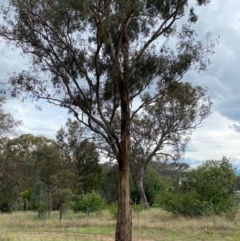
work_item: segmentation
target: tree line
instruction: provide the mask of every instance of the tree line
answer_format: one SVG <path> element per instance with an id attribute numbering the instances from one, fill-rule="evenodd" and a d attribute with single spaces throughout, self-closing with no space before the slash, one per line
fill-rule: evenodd
<path id="1" fill-rule="evenodd" d="M 10 114 L 6 114 L 1 107 L 0 111 L 1 121 L 1 149 L 0 164 L 1 168 L 0 183 L 0 210 L 8 212 L 15 210 L 34 210 L 38 212 L 40 217 L 44 214 L 50 215 L 52 210 L 58 210 L 62 219 L 64 212 L 70 208 L 75 212 L 88 210 L 92 212 L 106 208 L 108 204 L 114 204 L 118 199 L 118 170 L 116 162 L 107 160 L 105 155 L 106 149 L 101 152 L 96 141 L 89 136 L 79 122 L 68 119 L 65 125 L 59 129 L 54 140 L 41 136 L 35 136 L 31 134 L 23 134 L 16 137 L 8 138 L 9 133 L 13 133 L 19 123 Z M 219 214 L 231 212 L 235 213 L 238 202 L 238 196 L 234 193 L 239 187 L 239 180 L 229 160 L 225 157 L 220 160 L 209 160 L 199 167 L 192 169 L 186 163 L 169 161 L 165 159 L 152 159 L 147 162 L 137 161 L 141 157 L 132 155 L 138 168 L 131 168 L 130 188 L 131 205 L 141 205 L 145 208 L 151 206 L 160 207 L 175 214 L 190 216 L 208 215 L 212 213 Z M 144 171 L 142 175 L 136 172 L 143 167 Z M 137 180 L 141 175 L 141 189 Z M 143 141 L 143 136 L 138 136 L 138 140 Z"/>

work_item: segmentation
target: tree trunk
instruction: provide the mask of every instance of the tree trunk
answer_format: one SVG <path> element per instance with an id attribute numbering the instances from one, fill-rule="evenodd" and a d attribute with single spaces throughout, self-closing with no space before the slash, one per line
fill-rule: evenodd
<path id="1" fill-rule="evenodd" d="M 61 223 L 62 218 L 63 214 L 63 210 L 61 208 L 59 211 L 60 216 L 59 217 L 59 223 Z"/>
<path id="2" fill-rule="evenodd" d="M 27 211 L 27 201 L 24 201 L 24 206 L 23 204 L 24 208 L 24 212 Z"/>
<path id="3" fill-rule="evenodd" d="M 53 198 L 49 197 L 48 204 L 48 218 L 50 216 L 52 209 L 52 199 Z"/>
<path id="4" fill-rule="evenodd" d="M 136 182 L 139 199 L 139 202 L 142 204 L 146 204 L 147 206 L 148 202 L 145 192 L 143 184 L 143 181 L 144 171 L 142 167 L 139 174 L 138 173 L 136 180 L 137 178 Z"/>
<path id="5" fill-rule="evenodd" d="M 116 241 L 131 241 L 132 239 L 132 214 L 131 209 L 130 192 L 129 181 L 130 167 L 129 162 L 125 161 L 123 165 L 119 165 L 118 180 L 118 213 L 116 229 L 115 238 Z"/>
<path id="6" fill-rule="evenodd" d="M 132 241 L 132 217 L 130 195 L 130 186 L 129 182 L 130 170 L 130 117 L 129 98 L 127 90 L 124 81 L 120 81 L 119 89 L 121 98 L 121 140 L 119 152 L 117 157 L 118 165 L 118 212 L 116 228 L 115 237 L 115 241 Z"/>
<path id="7" fill-rule="evenodd" d="M 137 197 L 137 203 L 146 204 L 148 204 L 148 201 L 145 192 L 143 183 L 144 171 L 144 167 L 134 167 L 132 166 L 131 168 L 132 176 L 135 186 L 137 189 L 138 196 Z"/>

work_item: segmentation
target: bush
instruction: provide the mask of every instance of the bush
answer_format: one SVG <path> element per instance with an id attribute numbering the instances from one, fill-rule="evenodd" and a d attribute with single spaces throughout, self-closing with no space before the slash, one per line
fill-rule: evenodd
<path id="1" fill-rule="evenodd" d="M 75 202 L 72 202 L 71 207 L 74 212 L 87 212 L 85 211 L 92 212 L 97 212 L 102 210 L 106 208 L 106 203 L 105 199 L 102 198 L 99 193 L 93 191 L 89 193 L 82 196 L 77 196 Z"/>
<path id="2" fill-rule="evenodd" d="M 209 213 L 210 209 L 209 205 L 205 202 L 200 201 L 200 196 L 196 192 L 180 193 L 166 192 L 164 193 L 156 196 L 154 202 L 154 206 L 158 206 L 174 214 L 180 214 L 186 216 L 200 216 Z"/>
<path id="3" fill-rule="evenodd" d="M 235 211 L 234 206 L 235 199 L 233 186 L 236 178 L 235 172 L 228 160 L 224 157 L 219 161 L 215 161 L 211 160 L 200 166 L 196 169 L 189 171 L 184 178 L 181 179 L 181 184 L 177 185 L 176 186 L 173 191 L 166 191 L 161 195 L 157 195 L 154 202 L 162 208 L 175 214 L 179 214 L 191 216 L 197 216 L 205 214 L 221 214 L 230 212 L 231 214 Z"/>
<path id="4" fill-rule="evenodd" d="M 114 202 L 112 202 L 108 207 L 108 209 L 110 213 L 113 217 L 113 218 L 117 218 L 118 212 L 118 202 L 116 201 Z"/>

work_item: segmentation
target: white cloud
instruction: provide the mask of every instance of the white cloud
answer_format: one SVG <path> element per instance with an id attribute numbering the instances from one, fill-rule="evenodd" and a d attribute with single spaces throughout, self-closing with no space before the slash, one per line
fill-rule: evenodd
<path id="1" fill-rule="evenodd" d="M 54 139 L 57 132 L 61 126 L 64 126 L 69 116 L 67 110 L 56 106 L 45 103 L 41 105 L 42 109 L 41 111 L 37 109 L 34 103 L 27 101 L 21 103 L 16 99 L 12 99 L 4 105 L 5 112 L 9 112 L 13 115 L 16 120 L 21 120 L 23 123 L 23 125 L 19 127 L 19 134 L 31 133 L 34 135 L 42 135 Z"/>
<path id="2" fill-rule="evenodd" d="M 196 160 L 197 163 L 211 159 L 216 160 L 220 159 L 224 156 L 228 157 L 233 158 L 238 161 L 240 166 L 239 146 L 240 134 L 233 129 L 228 127 L 231 126 L 237 125 L 237 124 L 223 116 L 217 112 L 215 112 L 204 122 L 203 126 L 196 130 L 193 134 L 190 144 L 190 146 L 193 146 L 198 150 L 193 152 L 187 150 L 185 157 L 186 160 Z"/>

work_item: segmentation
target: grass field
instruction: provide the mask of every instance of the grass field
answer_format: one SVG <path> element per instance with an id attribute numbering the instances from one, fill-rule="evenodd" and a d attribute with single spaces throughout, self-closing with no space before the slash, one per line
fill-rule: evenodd
<path id="1" fill-rule="evenodd" d="M 82 213 L 73 214 L 70 210 L 65 214 L 61 223 L 59 223 L 59 212 L 53 212 L 50 217 L 43 220 L 39 219 L 36 213 L 30 211 L 25 213 L 21 212 L 15 212 L 11 214 L 0 214 L 0 241 L 88 241 L 114 241 L 115 221 L 107 211 L 97 214 L 92 214 L 88 217 Z M 158 209 L 152 209 L 139 212 L 133 212 L 133 241 L 220 241 L 224 240 L 229 241 L 240 241 L 240 213 L 234 220 L 230 221 L 225 217 L 211 217 L 193 218 L 175 217 L 170 214 Z"/>

